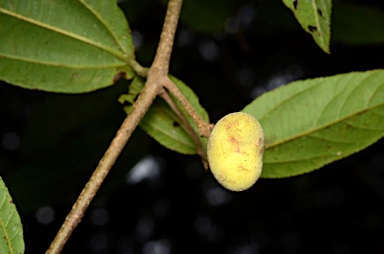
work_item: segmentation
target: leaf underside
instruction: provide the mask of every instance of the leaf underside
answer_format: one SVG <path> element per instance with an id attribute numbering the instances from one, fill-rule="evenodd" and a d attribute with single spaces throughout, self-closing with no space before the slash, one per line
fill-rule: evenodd
<path id="1" fill-rule="evenodd" d="M 265 144 L 264 163 L 262 177 L 267 178 L 280 178 L 298 175 L 312 171 L 332 162 L 348 156 L 367 147 L 383 137 L 384 131 L 384 70 L 379 70 L 344 74 L 334 76 L 293 82 L 261 96 L 245 107 L 243 111 L 251 114 L 259 120 L 263 127 L 265 134 Z"/>
<path id="2" fill-rule="evenodd" d="M 283 2 L 294 14 L 296 18 L 302 27 L 306 32 L 310 33 L 315 41 L 322 50 L 327 53 L 330 53 L 329 47 L 331 34 L 330 32 L 331 16 L 332 4 L 332 0 L 283 0 Z"/>
<path id="3" fill-rule="evenodd" d="M 134 49 L 127 21 L 114 0 L 98 1 L 89 0 L 45 1 L 0 0 L 0 79 L 12 84 L 31 89 L 36 89 L 54 92 L 73 93 L 87 92 L 113 85 L 115 75 L 124 72 L 127 78 L 132 78 L 133 70 L 126 65 L 127 60 L 134 58 Z"/>
<path id="4" fill-rule="evenodd" d="M 193 139 L 187 129 L 179 118 L 167 104 L 163 99 L 158 97 L 147 112 L 139 125 L 141 128 L 162 145 L 174 151 L 184 154 L 196 154 L 197 150 Z M 170 77 L 172 81 L 173 81 L 190 103 L 195 110 L 204 120 L 209 121 L 208 115 L 204 109 L 199 103 L 198 97 L 194 93 L 192 90 L 181 81 L 171 76 Z M 120 97 L 119 100 L 122 103 L 128 102 L 129 104 L 133 104 L 144 85 L 144 80 L 140 78 L 135 77 L 129 87 L 129 93 Z M 196 125 L 193 120 L 177 100 L 171 95 L 173 100 L 186 118 L 196 133 L 199 133 Z M 203 148 L 206 149 L 207 138 L 199 138 Z M 132 106 L 128 106 L 124 108 L 128 114 Z"/>
<path id="5" fill-rule="evenodd" d="M 24 247 L 23 233 L 23 229 L 21 221 L 15 205 L 1 177 L 0 178 L 0 253 L 5 253 L 20 254 L 24 253 L 25 245 Z"/>

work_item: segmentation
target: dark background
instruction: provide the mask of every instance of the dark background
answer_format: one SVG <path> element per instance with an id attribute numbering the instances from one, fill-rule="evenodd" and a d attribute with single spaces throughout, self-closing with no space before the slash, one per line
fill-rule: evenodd
<path id="1" fill-rule="evenodd" d="M 261 179 L 249 190 L 239 193 L 229 192 L 218 185 L 210 173 L 205 173 L 198 157 L 178 154 L 161 146 L 138 128 L 79 225 L 65 247 L 62 253 L 153 253 L 157 254 L 178 253 L 290 254 L 297 253 L 322 253 L 339 254 L 362 253 L 384 253 L 384 145 L 383 139 L 365 150 L 305 175 L 284 179 Z M 238 111 L 262 93 L 294 80 L 332 75 L 348 72 L 384 68 L 383 19 L 377 19 L 364 8 L 369 7 L 384 12 L 384 5 L 375 1 L 347 1 L 352 4 L 364 4 L 357 8 L 362 16 L 351 14 L 339 0 L 333 3 L 331 55 L 324 53 L 300 27 L 280 1 L 189 1 L 185 3 L 171 62 L 171 73 L 182 80 L 194 90 L 213 123 L 229 112 Z M 125 116 L 121 106 L 117 101 L 119 94 L 126 93 L 129 82 L 122 80 L 112 87 L 84 95 L 68 95 L 26 90 L 3 83 L 0 87 L 0 172 L 18 208 L 24 227 L 26 253 L 44 253 Z M 160 33 L 166 6 L 162 1 L 140 0 L 119 2 L 129 19 L 137 48 L 137 60 L 146 67 L 151 63 Z M 138 168 L 147 169 L 147 174 L 137 177 Z"/>

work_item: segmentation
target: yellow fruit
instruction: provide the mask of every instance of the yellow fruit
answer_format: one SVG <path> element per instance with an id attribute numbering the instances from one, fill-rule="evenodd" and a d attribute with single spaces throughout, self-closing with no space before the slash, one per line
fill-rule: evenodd
<path id="1" fill-rule="evenodd" d="M 229 114 L 225 116 L 217 122 L 210 135 L 208 142 L 207 152 L 210 168 L 214 176 L 221 185 L 230 190 L 235 191 L 242 191 L 251 187 L 259 179 L 262 169 L 262 159 L 264 148 L 264 135 L 263 130 L 260 124 L 252 115 L 246 113 L 239 112 Z"/>

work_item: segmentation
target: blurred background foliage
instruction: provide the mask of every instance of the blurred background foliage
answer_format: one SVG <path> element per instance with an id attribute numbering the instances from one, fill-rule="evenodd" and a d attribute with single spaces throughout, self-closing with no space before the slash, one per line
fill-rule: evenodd
<path id="1" fill-rule="evenodd" d="M 211 174 L 205 172 L 197 156 L 180 155 L 164 148 L 137 129 L 81 222 L 62 253 L 239 253 L 243 254 L 264 253 L 384 253 L 384 142 L 380 141 L 366 150 L 309 174 L 286 179 L 268 180 L 261 179 L 250 190 L 240 193 L 226 191 L 216 183 Z M 265 92 L 294 80 L 355 71 L 384 68 L 384 2 L 369 0 L 333 1 L 331 55 L 325 54 L 301 28 L 289 10 L 278 0 L 233 1 L 229 0 L 187 0 L 184 5 L 171 62 L 171 73 L 183 81 L 193 89 L 214 122 L 229 112 L 239 111 L 256 97 Z M 116 101 L 120 94 L 126 93 L 129 82 L 121 80 L 113 87 L 82 95 L 66 95 L 26 90 L 3 83 L 0 87 L 0 172 L 19 210 L 24 227 L 27 253 L 41 253 L 45 251 L 125 116 L 122 106 Z M 137 50 L 137 59 L 143 66 L 149 66 L 154 56 L 166 8 L 166 0 L 121 0 L 119 4 L 128 18 Z"/>

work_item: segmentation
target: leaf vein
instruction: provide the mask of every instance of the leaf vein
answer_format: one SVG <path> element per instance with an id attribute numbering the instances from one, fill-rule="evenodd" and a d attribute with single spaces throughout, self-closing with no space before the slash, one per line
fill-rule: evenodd
<path id="1" fill-rule="evenodd" d="M 312 0 L 312 4 L 314 11 L 313 9 L 314 13 L 314 16 L 316 21 L 316 25 L 318 29 L 319 36 L 323 45 L 326 46 L 325 40 L 321 25 L 320 26 L 319 15 L 317 11 L 317 5 L 315 0 L 313 2 Z"/>
<path id="2" fill-rule="evenodd" d="M 317 85 L 321 85 L 321 82 L 320 84 L 314 84 L 305 89 L 304 89 L 298 93 L 293 94 L 292 96 L 288 97 L 277 104 L 268 111 L 265 112 L 265 114 L 259 117 L 259 121 L 262 121 L 262 119 L 272 112 L 277 109 L 283 104 L 288 101 L 289 101 L 294 98 L 297 97 L 302 94 L 315 88 L 316 86 Z M 286 86 L 282 86 L 279 88 L 283 88 Z"/>
<path id="3" fill-rule="evenodd" d="M 152 124 L 152 121 L 146 121 L 145 118 L 141 121 L 147 123 L 147 125 L 151 126 L 153 129 L 174 140 L 180 143 L 189 147 L 195 148 L 194 146 L 187 142 L 185 142 L 181 139 L 178 139 L 177 136 L 173 135 L 172 135 L 168 132 L 164 131 L 161 127 L 160 129 L 157 124 Z"/>
<path id="4" fill-rule="evenodd" d="M 298 159 L 289 160 L 271 161 L 264 161 L 265 164 L 279 164 L 294 163 L 299 162 L 310 161 L 314 159 L 324 158 L 333 157 L 337 156 L 338 155 L 328 154 L 326 155 L 322 155 L 314 156 L 306 158 Z"/>
<path id="5" fill-rule="evenodd" d="M 80 0 L 80 4 L 81 2 L 85 7 L 86 8 L 101 22 L 110 34 L 120 48 L 124 53 L 127 53 L 125 49 L 116 36 L 115 33 L 112 32 L 110 28 L 107 24 L 105 20 L 93 9 L 88 4 L 83 1 L 85 0 Z"/>
<path id="6" fill-rule="evenodd" d="M 122 67 L 126 65 L 125 63 L 116 64 L 112 64 L 95 66 L 90 65 L 86 66 L 74 65 L 65 65 L 67 64 L 48 62 L 39 60 L 39 61 L 34 60 L 26 58 L 15 56 L 8 55 L 4 54 L 0 54 L 0 57 L 26 62 L 31 63 L 39 64 L 48 66 L 61 67 L 79 69 L 96 69 L 115 68 Z"/>
<path id="7" fill-rule="evenodd" d="M 345 142 L 338 140 L 337 141 L 335 140 L 327 139 L 326 137 L 322 136 L 323 137 L 315 136 L 313 135 L 315 134 L 309 134 L 308 137 L 315 139 L 324 141 L 328 143 L 341 144 L 353 144 L 357 142 L 353 141 L 355 142 L 349 142 L 343 141 Z"/>

